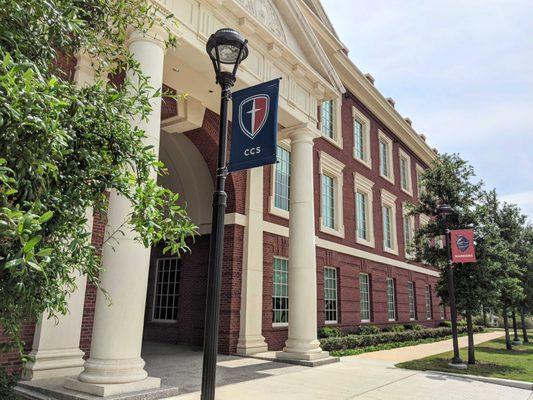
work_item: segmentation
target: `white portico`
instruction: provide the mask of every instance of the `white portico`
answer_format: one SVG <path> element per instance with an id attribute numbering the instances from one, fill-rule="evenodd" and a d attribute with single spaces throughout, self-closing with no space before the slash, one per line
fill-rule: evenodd
<path id="1" fill-rule="evenodd" d="M 291 215 L 289 229 L 289 281 L 291 317 L 288 340 L 278 358 L 309 361 L 328 357 L 320 348 L 317 338 L 315 234 L 314 227 L 313 140 L 317 137 L 317 107 L 323 99 L 340 99 L 343 87 L 302 11 L 303 2 L 278 0 L 165 0 L 156 3 L 164 13 L 173 14 L 177 24 L 178 47 L 167 50 L 163 46 L 165 31 L 156 26 L 146 35 L 134 31 L 131 35 L 127 45 L 154 87 L 167 86 L 185 95 L 177 101 L 177 115 L 161 121 L 161 101 L 154 99 L 152 112 L 147 121 L 131 121 L 145 130 L 147 143 L 159 149 L 163 134 L 177 136 L 202 126 L 206 109 L 219 112 L 219 87 L 215 84 L 211 63 L 205 51 L 205 43 L 210 34 L 223 26 L 239 30 L 249 41 L 250 54 L 239 70 L 235 90 L 281 77 L 279 107 L 280 139 L 290 145 L 292 154 Z M 51 335 L 74 339 L 68 341 L 48 341 L 48 347 L 42 348 L 43 340 L 34 342 L 34 353 L 53 352 L 55 362 L 46 367 L 46 376 L 66 376 L 65 387 L 77 391 L 103 396 L 155 388 L 160 385 L 159 377 L 149 377 L 144 368 L 141 351 L 151 250 L 133 240 L 133 233 L 125 232 L 113 249 L 104 247 L 102 282 L 110 297 L 110 302 L 99 292 L 97 298 L 90 355 L 78 377 L 70 376 L 81 369 L 81 355 L 75 341 L 79 342 L 84 284 L 81 278 L 79 292 L 70 297 L 71 314 L 78 317 L 58 324 L 40 323 L 37 337 L 45 338 Z M 263 218 L 263 168 L 247 171 L 245 212 L 227 215 L 226 224 L 244 226 L 239 328 L 237 352 L 245 355 L 268 351 L 262 332 L 263 248 L 262 239 L 266 224 Z M 190 188 L 191 217 L 203 234 L 210 231 L 210 209 L 205 203 L 206 187 L 194 189 L 194 178 L 183 176 L 183 162 L 176 159 L 185 199 Z M 124 221 L 130 210 L 129 202 L 115 193 L 110 193 L 107 230 L 111 232 Z M 187 152 L 175 152 L 165 148 L 159 153 L 172 163 L 172 157 L 187 157 Z M 27 365 L 27 377 L 36 379 L 36 363 Z M 61 360 L 62 354 L 78 361 L 69 364 Z M 81 56 L 78 60 L 80 70 L 86 67 Z M 187 139 L 172 142 L 186 146 Z"/>

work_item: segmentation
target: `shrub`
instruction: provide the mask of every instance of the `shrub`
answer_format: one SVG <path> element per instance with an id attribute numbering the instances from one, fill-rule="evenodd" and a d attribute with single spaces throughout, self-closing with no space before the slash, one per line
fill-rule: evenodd
<path id="1" fill-rule="evenodd" d="M 16 376 L 7 373 L 7 372 L 4 368 L 0 368 L 0 399 L 7 400 L 15 400 L 16 398 L 12 390 L 13 386 L 16 384 L 17 378 Z"/>
<path id="2" fill-rule="evenodd" d="M 372 335 L 380 333 L 380 328 L 374 325 L 363 325 L 361 326 L 356 326 L 348 330 L 348 334 L 353 335 Z"/>
<path id="3" fill-rule="evenodd" d="M 412 330 L 401 332 L 390 332 L 368 335 L 349 335 L 341 337 L 326 338 L 320 340 L 322 349 L 328 351 L 342 350 L 373 346 L 388 343 L 401 342 L 431 338 L 439 338 L 451 335 L 451 328 L 443 327 L 417 330 Z M 474 332 L 483 332 L 483 327 L 474 326 Z M 465 333 L 467 328 L 462 326 L 458 328 L 458 333 Z"/>
<path id="4" fill-rule="evenodd" d="M 401 332 L 405 331 L 405 329 L 404 325 L 389 325 L 382 328 L 382 332 Z"/>
<path id="5" fill-rule="evenodd" d="M 323 327 L 318 330 L 318 335 L 319 339 L 325 338 L 338 337 L 342 336 L 342 333 L 340 329 L 333 327 Z"/>
<path id="6" fill-rule="evenodd" d="M 451 328 L 451 321 L 442 321 L 440 322 L 439 322 L 438 326 L 440 327 L 444 327 Z"/>
<path id="7" fill-rule="evenodd" d="M 407 330 L 422 330 L 423 328 L 420 324 L 412 323 L 408 323 L 410 324 L 405 324 L 403 325 L 406 331 Z"/>
<path id="8" fill-rule="evenodd" d="M 457 321 L 458 326 L 466 326 L 466 319 L 462 319 L 460 320 Z"/>

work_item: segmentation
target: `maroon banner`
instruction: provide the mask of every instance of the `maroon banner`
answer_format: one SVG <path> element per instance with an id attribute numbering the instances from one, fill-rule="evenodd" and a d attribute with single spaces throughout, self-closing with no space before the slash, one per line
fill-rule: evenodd
<path id="1" fill-rule="evenodd" d="M 452 261 L 455 263 L 467 263 L 476 262 L 475 250 L 474 243 L 474 231 L 471 229 L 465 229 L 463 230 L 452 230 L 450 234 L 451 235 L 451 239 Z"/>

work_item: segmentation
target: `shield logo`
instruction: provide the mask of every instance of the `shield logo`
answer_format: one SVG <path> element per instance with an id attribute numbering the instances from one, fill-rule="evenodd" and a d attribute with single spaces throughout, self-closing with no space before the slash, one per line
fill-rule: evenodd
<path id="1" fill-rule="evenodd" d="M 269 112 L 270 97 L 266 94 L 259 94 L 248 97 L 241 102 L 239 108 L 239 125 L 242 130 L 250 139 L 254 139 L 261 131 L 267 120 Z"/>
<path id="2" fill-rule="evenodd" d="M 456 244 L 458 248 L 461 252 L 464 252 L 469 248 L 470 242 L 466 237 L 462 235 L 458 235 L 458 236 L 456 240 Z"/>

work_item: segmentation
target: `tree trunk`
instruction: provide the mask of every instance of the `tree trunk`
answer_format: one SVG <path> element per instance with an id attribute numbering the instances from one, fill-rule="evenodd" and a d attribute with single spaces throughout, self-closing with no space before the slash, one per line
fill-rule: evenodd
<path id="1" fill-rule="evenodd" d="M 487 321 L 487 317 L 485 307 L 482 307 L 482 309 L 483 323 L 484 327 L 488 327 Z"/>
<path id="2" fill-rule="evenodd" d="M 512 346 L 509 331 L 508 311 L 507 306 L 503 306 L 503 316 L 505 335 L 506 349 L 508 350 L 512 350 Z"/>
<path id="3" fill-rule="evenodd" d="M 472 365 L 475 364 L 475 355 L 474 340 L 474 336 L 472 320 L 472 316 L 469 312 L 468 314 L 467 312 L 466 317 L 468 336 L 468 364 Z"/>
<path id="4" fill-rule="evenodd" d="M 528 335 L 527 330 L 526 323 L 525 308 L 526 307 L 522 306 L 520 312 L 521 310 L 521 325 L 523 336 L 523 343 L 529 343 Z"/>
<path id="5" fill-rule="evenodd" d="M 512 314 L 513 332 L 513 336 L 514 334 L 513 340 L 514 344 L 516 344 L 521 341 L 520 340 L 518 334 L 517 324 L 515 308 L 512 309 Z"/>

